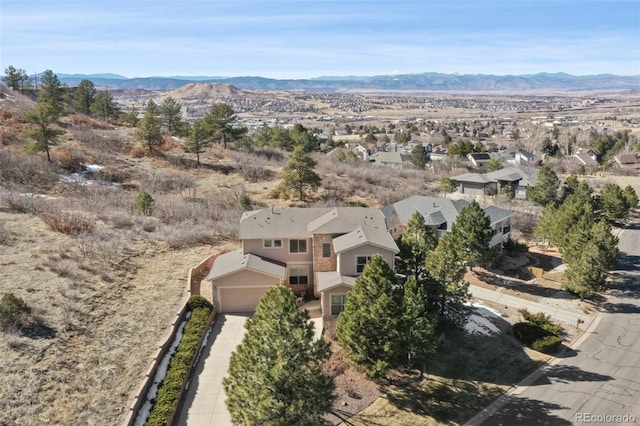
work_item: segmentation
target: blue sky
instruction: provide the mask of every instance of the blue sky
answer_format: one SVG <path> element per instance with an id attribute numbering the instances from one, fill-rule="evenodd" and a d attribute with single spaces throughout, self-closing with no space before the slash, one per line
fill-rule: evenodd
<path id="1" fill-rule="evenodd" d="M 502 75 L 547 72 L 565 72 L 576 75 L 607 73 L 640 75 L 640 0 L 512 0 L 366 1 L 352 0 L 316 1 L 238 0 L 228 1 L 206 0 L 0 0 L 0 67 L 4 70 L 9 64 L 32 73 L 50 69 L 57 73 L 115 73 L 127 76 L 260 76 L 280 79 L 356 75 L 363 76 L 431 72 Z"/>

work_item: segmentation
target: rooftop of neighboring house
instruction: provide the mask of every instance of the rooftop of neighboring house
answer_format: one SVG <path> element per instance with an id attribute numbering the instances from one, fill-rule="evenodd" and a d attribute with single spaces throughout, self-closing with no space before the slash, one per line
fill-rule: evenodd
<path id="1" fill-rule="evenodd" d="M 370 156 L 370 160 L 381 163 L 401 163 L 406 160 L 401 153 L 395 152 L 378 151 Z"/>
<path id="2" fill-rule="evenodd" d="M 578 153 L 573 156 L 575 157 L 580 164 L 583 164 L 584 166 L 591 167 L 595 167 L 599 166 L 599 163 L 591 157 L 591 155 L 587 153 Z"/>
<path id="3" fill-rule="evenodd" d="M 313 234 L 345 234 L 361 228 L 376 232 L 387 234 L 387 226 L 384 216 L 379 209 L 359 207 L 337 207 L 333 208 L 287 208 L 283 209 L 269 208 L 245 212 L 240 220 L 239 239 L 298 238 L 305 238 Z"/>
<path id="4" fill-rule="evenodd" d="M 530 167 L 509 167 L 487 173 L 466 173 L 451 177 L 451 181 L 478 183 L 485 183 L 503 181 L 515 182 L 518 181 L 521 186 L 533 186 L 537 183 L 538 169 Z"/>
<path id="5" fill-rule="evenodd" d="M 430 226 L 434 226 L 438 227 L 446 223 L 446 230 L 450 231 L 453 224 L 464 207 L 468 206 L 470 203 L 464 200 L 451 200 L 443 198 L 424 196 L 413 196 L 408 198 L 384 207 L 381 209 L 390 224 L 399 221 L 404 226 L 417 210 L 425 219 L 425 223 Z M 514 215 L 512 211 L 502 209 L 494 206 L 490 206 L 483 209 L 490 219 L 492 225 Z"/>
<path id="6" fill-rule="evenodd" d="M 487 161 L 491 160 L 490 154 L 486 152 L 477 152 L 479 153 L 473 152 L 475 153 L 471 153 L 467 156 L 475 161 Z"/>

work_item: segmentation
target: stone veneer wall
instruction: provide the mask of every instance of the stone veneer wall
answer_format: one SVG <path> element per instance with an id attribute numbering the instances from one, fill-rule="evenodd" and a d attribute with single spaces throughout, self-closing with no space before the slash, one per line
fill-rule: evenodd
<path id="1" fill-rule="evenodd" d="M 313 272 L 318 272 L 337 271 L 337 255 L 333 252 L 332 239 L 332 234 L 314 234 L 312 239 L 313 243 Z M 322 247 L 323 243 L 327 243 L 331 244 L 331 256 L 325 259 L 322 255 Z M 314 279 L 314 294 L 319 297 L 315 281 Z"/>

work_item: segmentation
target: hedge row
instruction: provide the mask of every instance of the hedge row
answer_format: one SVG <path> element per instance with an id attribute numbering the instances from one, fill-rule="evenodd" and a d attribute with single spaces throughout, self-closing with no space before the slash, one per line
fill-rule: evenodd
<path id="1" fill-rule="evenodd" d="M 200 296 L 192 296 L 187 303 L 187 310 L 191 312 L 191 316 L 184 328 L 183 337 L 170 363 L 166 376 L 159 386 L 156 398 L 148 419 L 145 425 L 152 426 L 162 426 L 167 425 L 179 401 L 180 394 L 189 375 L 191 366 L 198 352 L 201 339 L 206 330 L 207 320 L 213 309 L 212 305 L 205 299 Z"/>

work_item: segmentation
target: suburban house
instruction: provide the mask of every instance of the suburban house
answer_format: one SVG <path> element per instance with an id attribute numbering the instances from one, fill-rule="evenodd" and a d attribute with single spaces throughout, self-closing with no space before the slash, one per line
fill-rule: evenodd
<path id="1" fill-rule="evenodd" d="M 474 167 L 480 170 L 486 170 L 487 166 L 491 159 L 490 155 L 485 152 L 476 152 L 467 154 L 467 157 L 470 161 Z"/>
<path id="2" fill-rule="evenodd" d="M 378 151 L 373 154 L 369 157 L 369 161 L 377 165 L 388 167 L 402 168 L 403 166 L 411 167 L 412 163 L 408 160 L 408 156 L 405 155 L 398 152 L 394 152 Z"/>
<path id="3" fill-rule="evenodd" d="M 204 282 L 211 286 L 214 304 L 219 312 L 253 312 L 263 295 L 273 286 L 286 285 L 298 296 L 300 301 L 319 298 L 319 307 L 323 318 L 338 315 L 344 308 L 348 293 L 368 262 L 374 254 L 380 254 L 391 267 L 395 268 L 395 257 L 399 250 L 394 240 L 402 230 L 413 213 L 419 211 L 439 237 L 450 230 L 460 212 L 469 202 L 422 196 L 415 196 L 379 209 L 354 207 L 318 208 L 269 208 L 246 212 L 241 217 L 239 229 L 240 249 L 217 255 Z M 500 245 L 511 232 L 512 212 L 494 207 L 486 207 L 485 212 L 491 219 L 491 225 L 497 232 L 491 242 L 492 247 Z"/>
<path id="4" fill-rule="evenodd" d="M 507 164 L 519 166 L 519 165 L 534 162 L 535 158 L 534 154 L 531 153 L 523 149 L 519 149 L 516 151 L 508 152 L 503 158 Z"/>
<path id="5" fill-rule="evenodd" d="M 246 312 L 255 310 L 261 298 L 271 287 L 285 283 L 295 294 L 303 298 L 320 297 L 322 315 L 327 316 L 340 314 L 346 300 L 346 295 L 370 258 L 378 252 L 393 269 L 395 255 L 400 251 L 387 229 L 385 217 L 379 209 L 352 207 L 308 208 L 267 209 L 245 212 L 240 220 L 239 237 L 243 247 L 217 257 L 206 279 L 212 286 L 215 305 L 220 312 Z"/>
<path id="6" fill-rule="evenodd" d="M 471 203 L 464 200 L 451 200 L 443 198 L 416 195 L 387 206 L 381 209 L 386 218 L 392 237 L 397 238 L 413 214 L 417 211 L 424 217 L 426 224 L 432 228 L 438 238 L 452 231 L 452 227 L 461 211 Z M 491 226 L 496 232 L 490 243 L 490 247 L 500 246 L 504 240 L 510 237 L 512 226 L 512 219 L 515 213 L 511 211 L 492 206 L 488 206 L 483 209 L 485 213 L 490 219 Z"/>
<path id="7" fill-rule="evenodd" d="M 526 167 L 510 167 L 487 173 L 467 173 L 451 177 L 451 179 L 457 187 L 457 192 L 472 195 L 495 195 L 505 186 L 510 187 L 511 191 L 515 198 L 522 199 L 526 198 L 526 188 L 534 186 L 537 182 L 538 172 L 538 168 Z"/>
<path id="8" fill-rule="evenodd" d="M 614 159 L 617 165 L 623 169 L 630 170 L 636 170 L 640 169 L 640 158 L 635 154 L 621 154 L 615 156 Z"/>

